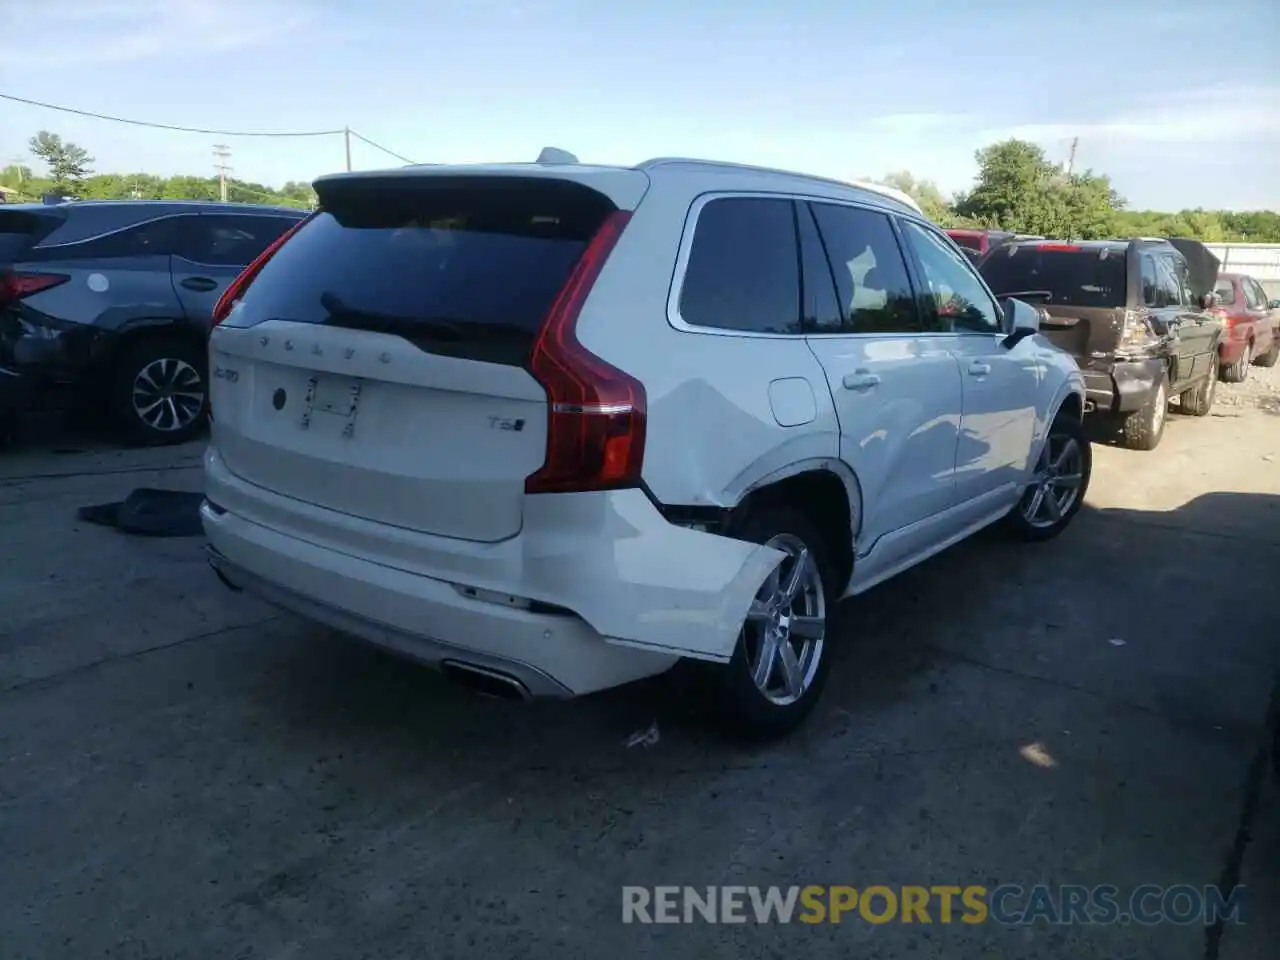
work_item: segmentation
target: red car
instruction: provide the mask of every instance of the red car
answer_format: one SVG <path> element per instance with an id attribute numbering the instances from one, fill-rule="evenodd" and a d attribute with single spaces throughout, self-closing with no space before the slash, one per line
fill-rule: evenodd
<path id="1" fill-rule="evenodd" d="M 1251 277 L 1237 273 L 1219 273 L 1215 289 L 1216 306 L 1210 311 L 1222 318 L 1225 328 L 1225 335 L 1219 347 L 1221 378 L 1228 382 L 1241 382 L 1247 378 L 1250 364 L 1272 368 L 1280 357 L 1280 310 L 1273 309 L 1261 285 Z"/>

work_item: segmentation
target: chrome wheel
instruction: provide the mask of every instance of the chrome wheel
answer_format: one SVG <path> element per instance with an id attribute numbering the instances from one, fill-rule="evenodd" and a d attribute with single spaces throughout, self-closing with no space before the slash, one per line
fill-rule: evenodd
<path id="1" fill-rule="evenodd" d="M 812 685 L 821 663 L 826 629 L 825 597 L 820 573 L 815 558 L 798 537 L 783 533 L 770 538 L 765 545 L 788 554 L 764 583 L 753 602 L 743 629 L 743 639 L 747 664 L 757 689 L 773 704 L 784 707 L 799 700 Z"/>
<path id="2" fill-rule="evenodd" d="M 1021 506 L 1022 515 L 1028 524 L 1036 528 L 1050 527 L 1059 522 L 1075 504 L 1079 496 L 1083 475 L 1083 452 L 1079 443 L 1074 437 L 1051 433 L 1045 443 L 1030 483 L 1023 495 Z"/>
<path id="3" fill-rule="evenodd" d="M 176 358 L 160 358 L 150 362 L 139 371 L 133 382 L 131 393 L 133 408 L 139 419 L 154 431 L 171 432 L 186 428 L 201 414 L 205 403 L 205 389 L 201 375 L 190 363 Z"/>

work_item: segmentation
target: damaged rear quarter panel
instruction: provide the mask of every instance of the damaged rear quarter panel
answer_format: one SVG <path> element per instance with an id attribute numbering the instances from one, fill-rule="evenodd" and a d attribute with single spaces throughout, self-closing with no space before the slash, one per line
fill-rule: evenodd
<path id="1" fill-rule="evenodd" d="M 639 489 L 596 495 L 598 508 L 584 512 L 581 494 L 568 499 L 551 496 L 527 498 L 524 558 L 530 595 L 571 609 L 609 642 L 691 658 L 725 662 L 731 658 L 745 617 L 758 588 L 785 556 L 782 552 L 761 545 L 670 524 Z"/>

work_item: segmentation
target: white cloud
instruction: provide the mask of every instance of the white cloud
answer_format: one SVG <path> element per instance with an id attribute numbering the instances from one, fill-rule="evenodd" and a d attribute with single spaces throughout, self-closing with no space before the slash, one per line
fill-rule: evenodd
<path id="1" fill-rule="evenodd" d="M 7 43 L 0 47 L 0 66 L 28 68 L 54 68 L 137 61 L 159 57 L 183 57 L 232 51 L 295 38 L 308 31 L 313 17 L 300 0 L 169 0 L 163 4 L 144 0 L 56 0 L 41 11 L 40 17 L 53 24 L 58 35 L 47 42 L 27 44 Z M 0 14 L 0 36 L 17 37 L 30 30 L 30 10 L 21 13 L 26 24 L 20 24 L 16 5 Z"/>
<path id="2" fill-rule="evenodd" d="M 1041 143 L 1062 141 L 1076 136 L 1090 140 L 1117 143 L 1194 143 L 1209 147 L 1226 142 L 1280 138 L 1280 88 L 1254 87 L 1210 87 L 1200 90 L 1183 92 L 1149 104 L 1140 110 L 1129 110 L 1098 120 L 1078 122 L 1062 121 L 1021 124 L 983 130 L 981 139 L 988 142 L 1017 138 Z"/>

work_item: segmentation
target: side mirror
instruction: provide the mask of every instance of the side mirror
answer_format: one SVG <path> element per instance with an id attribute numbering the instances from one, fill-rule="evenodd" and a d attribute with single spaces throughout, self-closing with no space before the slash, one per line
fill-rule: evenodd
<path id="1" fill-rule="evenodd" d="M 1003 301 L 1006 328 L 1009 332 L 1003 342 L 1007 348 L 1011 348 L 1022 340 L 1039 332 L 1045 311 L 1021 300 L 1014 298 L 1008 298 Z"/>
<path id="2" fill-rule="evenodd" d="M 1215 292 L 1210 292 L 1201 295 L 1199 299 L 1199 307 L 1203 310 L 1209 310 L 1217 304 L 1217 298 Z"/>
<path id="3" fill-rule="evenodd" d="M 1280 299 L 1272 299 L 1268 305 L 1269 309 L 1280 309 Z"/>

